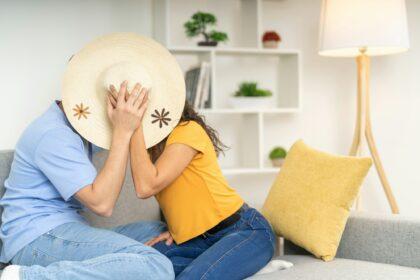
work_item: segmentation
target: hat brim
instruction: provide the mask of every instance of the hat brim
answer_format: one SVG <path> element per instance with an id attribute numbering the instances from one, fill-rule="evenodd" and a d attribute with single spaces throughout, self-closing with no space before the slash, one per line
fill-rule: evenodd
<path id="1" fill-rule="evenodd" d="M 111 147 L 112 127 L 107 115 L 106 105 L 107 89 L 102 78 L 105 72 L 114 65 L 125 62 L 141 65 L 149 74 L 152 86 L 150 90 L 148 107 L 144 115 L 142 124 L 145 138 L 146 149 L 151 147 L 163 140 L 179 122 L 185 103 L 185 84 L 182 72 L 176 60 L 168 50 L 152 39 L 132 33 L 116 33 L 100 37 L 87 45 L 70 60 L 62 84 L 62 102 L 67 118 L 75 130 L 84 138 L 95 145 L 107 149 Z M 137 82 L 143 82 L 138 80 L 129 81 L 132 85 Z"/>

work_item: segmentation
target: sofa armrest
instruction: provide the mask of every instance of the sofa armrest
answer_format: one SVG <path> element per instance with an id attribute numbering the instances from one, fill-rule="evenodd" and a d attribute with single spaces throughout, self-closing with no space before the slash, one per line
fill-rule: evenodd
<path id="1" fill-rule="evenodd" d="M 343 258 L 361 260 L 420 268 L 420 219 L 414 219 L 398 215 L 374 215 L 370 213 L 353 212 L 349 218 L 338 249 L 336 257 Z M 290 241 L 284 240 L 284 254 L 289 255 L 295 255 L 310 254 L 303 249 L 293 244 Z"/>
<path id="2" fill-rule="evenodd" d="M 353 213 L 350 217 L 346 225 L 337 254 L 337 257 L 362 260 L 420 268 L 420 219 L 415 219 L 406 217 L 399 215 L 376 215 L 364 213 Z"/>

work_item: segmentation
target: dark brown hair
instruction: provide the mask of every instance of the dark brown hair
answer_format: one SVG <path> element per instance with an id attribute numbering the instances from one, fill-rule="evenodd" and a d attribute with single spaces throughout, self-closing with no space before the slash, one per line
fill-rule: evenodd
<path id="1" fill-rule="evenodd" d="M 204 116 L 198 114 L 188 102 L 186 101 L 181 117 L 179 121 L 178 125 L 185 125 L 190 121 L 194 121 L 198 123 L 205 131 L 209 137 L 212 143 L 214 148 L 217 155 L 224 152 L 225 149 L 228 148 L 220 139 L 217 131 L 208 125 L 206 124 Z M 152 162 L 156 161 L 162 153 L 165 147 L 166 143 L 168 137 L 167 137 L 154 146 L 149 148 L 148 151 L 151 158 Z"/>

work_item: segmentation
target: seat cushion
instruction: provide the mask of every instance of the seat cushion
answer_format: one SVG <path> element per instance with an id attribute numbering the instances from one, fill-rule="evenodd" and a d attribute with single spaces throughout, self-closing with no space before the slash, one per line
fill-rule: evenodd
<path id="1" fill-rule="evenodd" d="M 324 262 L 311 256 L 293 255 L 287 255 L 278 258 L 280 259 L 292 262 L 295 265 L 289 269 L 277 271 L 269 274 L 253 276 L 249 279 L 261 279 L 272 280 L 276 279 L 287 280 L 338 280 L 385 280 L 389 279 L 396 280 L 407 280 L 420 279 L 420 269 L 406 267 L 394 265 L 376 263 L 347 259 L 337 258 L 330 262 Z"/>
<path id="2" fill-rule="evenodd" d="M 283 166 L 268 195 L 263 208 L 263 213 L 272 225 L 277 235 L 284 237 L 318 257 L 326 261 L 332 260 L 335 256 L 349 213 L 350 208 L 359 191 L 360 186 L 372 163 L 370 158 L 364 158 L 334 155 L 319 151 L 309 147 L 300 140 L 295 143 L 290 150 Z"/>

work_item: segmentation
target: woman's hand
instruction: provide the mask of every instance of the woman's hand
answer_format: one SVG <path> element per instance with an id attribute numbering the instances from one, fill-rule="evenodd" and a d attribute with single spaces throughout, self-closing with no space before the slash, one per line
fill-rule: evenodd
<path id="1" fill-rule="evenodd" d="M 167 241 L 164 243 L 168 246 L 170 246 L 173 242 L 173 238 L 169 231 L 166 231 L 158 236 L 146 242 L 145 245 L 149 246 L 153 246 L 158 243 L 162 241 Z"/>
<path id="2" fill-rule="evenodd" d="M 118 131 L 132 135 L 134 132 L 140 125 L 148 104 L 148 91 L 138 83 L 135 86 L 129 95 L 127 91 L 127 81 L 124 81 L 121 85 L 118 93 L 113 85 L 110 86 L 110 92 L 108 95 L 107 110 L 108 116 L 112 124 L 114 131 Z"/>

